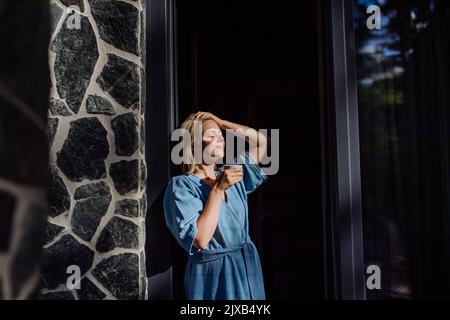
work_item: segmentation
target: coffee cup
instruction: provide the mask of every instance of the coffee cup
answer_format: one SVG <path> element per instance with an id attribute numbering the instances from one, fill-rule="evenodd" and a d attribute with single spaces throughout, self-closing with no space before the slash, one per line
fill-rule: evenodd
<path id="1" fill-rule="evenodd" d="M 238 164 L 224 164 L 223 167 L 224 170 L 229 169 L 235 168 L 239 168 L 242 169 L 242 165 Z"/>

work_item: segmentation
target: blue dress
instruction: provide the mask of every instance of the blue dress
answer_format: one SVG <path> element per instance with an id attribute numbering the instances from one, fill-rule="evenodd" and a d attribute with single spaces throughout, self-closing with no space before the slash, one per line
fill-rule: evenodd
<path id="1" fill-rule="evenodd" d="M 239 156 L 239 164 L 243 164 L 244 179 L 226 190 L 227 201 L 222 200 L 217 228 L 206 250 L 197 249 L 193 244 L 197 233 L 197 220 L 207 200 L 211 189 L 209 185 L 194 174 L 185 174 L 173 177 L 167 186 L 164 197 L 164 208 L 166 223 L 172 234 L 189 255 L 184 278 L 184 283 L 186 298 L 190 300 L 265 300 L 265 295 L 261 265 L 257 250 L 249 236 L 248 207 L 247 196 L 269 178 L 255 162 L 247 152 Z"/>

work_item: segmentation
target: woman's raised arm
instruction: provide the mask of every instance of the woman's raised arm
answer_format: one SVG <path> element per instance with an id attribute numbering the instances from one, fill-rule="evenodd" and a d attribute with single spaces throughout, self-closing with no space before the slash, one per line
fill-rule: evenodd
<path id="1" fill-rule="evenodd" d="M 249 143 L 249 153 L 258 165 L 264 156 L 267 148 L 267 137 L 259 131 L 254 129 L 247 126 L 220 119 L 216 116 L 208 112 L 202 112 L 199 114 L 205 114 L 211 116 L 218 125 L 222 130 L 226 130 Z"/>

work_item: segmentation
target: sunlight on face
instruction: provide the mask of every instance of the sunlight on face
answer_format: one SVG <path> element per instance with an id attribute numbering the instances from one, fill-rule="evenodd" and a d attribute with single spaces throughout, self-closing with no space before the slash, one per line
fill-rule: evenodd
<path id="1" fill-rule="evenodd" d="M 215 160 L 224 157 L 224 152 L 225 142 L 223 137 L 222 132 L 216 122 L 212 120 L 205 120 L 202 125 L 202 133 L 203 137 L 202 138 L 203 150 L 208 154 Z"/>

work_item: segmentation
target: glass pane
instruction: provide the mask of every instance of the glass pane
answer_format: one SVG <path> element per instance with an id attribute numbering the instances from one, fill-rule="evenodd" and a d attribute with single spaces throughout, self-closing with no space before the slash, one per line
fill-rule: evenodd
<path id="1" fill-rule="evenodd" d="M 449 1 L 413 0 L 377 0 L 381 11 L 381 29 L 369 30 L 366 23 L 370 15 L 366 13 L 367 7 L 375 1 L 357 0 L 355 13 L 357 53 L 362 192 L 364 224 L 364 250 L 366 267 L 375 264 L 381 268 L 381 290 L 367 290 L 368 299 L 391 299 L 450 298 L 450 271 L 449 201 L 450 197 L 449 154 L 449 31 Z"/>

